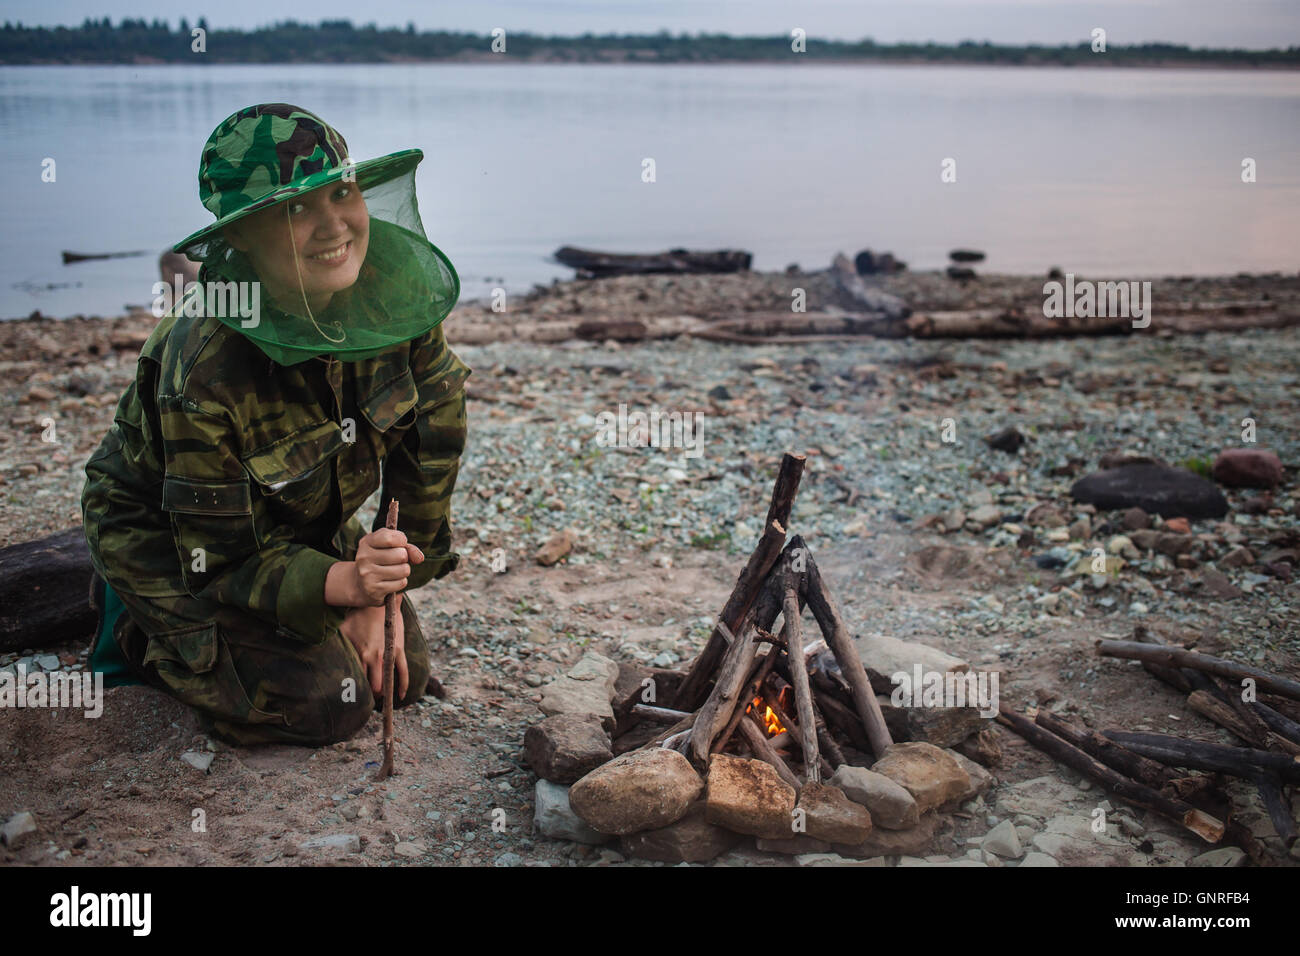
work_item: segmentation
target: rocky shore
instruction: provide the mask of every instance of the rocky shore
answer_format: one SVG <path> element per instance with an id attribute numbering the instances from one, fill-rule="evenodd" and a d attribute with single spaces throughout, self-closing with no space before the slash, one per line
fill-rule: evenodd
<path id="1" fill-rule="evenodd" d="M 137 687 L 112 692 L 102 720 L 24 713 L 0 719 L 0 819 L 30 809 L 41 829 L 4 859 L 32 862 L 83 857 L 101 862 L 301 862 L 338 855 L 360 863 L 440 862 L 556 865 L 622 862 L 621 853 L 548 839 L 532 831 L 535 776 L 521 757 L 524 729 L 538 719 L 542 688 L 592 650 L 614 659 L 670 667 L 696 653 L 760 527 L 775 466 L 783 450 L 809 454 L 792 529 L 807 538 L 842 599 L 850 628 L 920 642 L 1002 674 L 1002 699 L 1013 707 L 1044 706 L 1080 722 L 1233 741 L 1133 663 L 1096 658 L 1097 638 L 1127 638 L 1138 623 L 1205 650 L 1295 677 L 1300 669 L 1300 607 L 1294 582 L 1300 536 L 1300 328 L 1176 335 L 1159 329 L 1160 302 L 1278 301 L 1280 310 L 1300 311 L 1300 276 L 1154 279 L 1155 320 L 1146 332 L 1120 337 L 982 341 L 862 340 L 744 346 L 689 340 L 458 345 L 470 366 L 470 439 L 454 504 L 455 537 L 465 562 L 456 576 L 412 595 L 449 696 L 398 716 L 408 762 L 387 792 L 368 783 L 362 765 L 380 750 L 370 737 L 313 754 L 220 749 L 205 771 L 178 758 L 209 747 L 180 706 Z M 0 547 L 78 525 L 84 462 L 107 428 L 153 316 L 0 322 L 2 389 L 14 426 L 0 433 Z M 1005 757 L 994 787 L 965 806 L 918 860 L 989 859 L 981 842 L 1008 819 L 1017 845 L 1061 863 L 1180 866 L 1210 850 L 1140 810 L 1104 841 L 1089 838 L 1089 814 L 1107 795 L 998 728 Z M 546 318 L 711 315 L 789 309 L 792 280 L 807 290 L 810 308 L 844 307 L 825 273 L 745 273 L 721 276 L 645 276 L 558 283 L 516 300 L 504 314 L 477 305 L 456 310 L 447 327 L 453 344 L 481 328 Z M 1071 487 L 1113 456 L 1138 456 L 1207 475 L 1224 449 L 1271 450 L 1283 467 L 1273 488 L 1221 487 L 1228 511 L 1215 519 L 1108 512 L 1071 498 Z M 1041 305 L 1043 278 L 988 275 L 964 284 L 937 273 L 899 273 L 880 282 L 918 311 Z M 700 413 L 700 456 L 674 449 L 605 447 L 596 441 L 599 417 L 620 408 Z M 198 845 L 177 827 L 197 798 L 218 808 L 226 827 Z M 537 548 L 567 530 L 573 549 L 553 567 L 535 563 Z M 1269 819 L 1247 793 L 1243 822 L 1267 842 Z M 772 862 L 752 851 L 730 851 L 717 864 Z M 1013 447 L 984 439 L 1008 428 L 1022 437 Z M 502 832 L 491 825 L 495 808 L 511 822 Z M 1243 442 L 1243 419 L 1253 421 L 1255 442 Z M 1101 574 L 1087 559 L 1104 552 Z"/>

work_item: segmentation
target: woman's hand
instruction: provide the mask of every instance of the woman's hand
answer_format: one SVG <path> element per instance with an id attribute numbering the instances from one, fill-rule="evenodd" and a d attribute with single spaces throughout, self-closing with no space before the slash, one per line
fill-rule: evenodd
<path id="1" fill-rule="evenodd" d="M 360 604 L 382 607 L 386 595 L 402 591 L 406 586 L 411 564 L 422 563 L 424 554 L 415 546 L 408 543 L 405 535 L 397 530 L 379 529 L 364 536 L 359 543 L 355 562 L 355 582 Z"/>
<path id="2" fill-rule="evenodd" d="M 383 692 L 384 621 L 386 611 L 382 605 L 378 607 L 357 607 L 348 612 L 340 626 L 340 631 L 356 648 L 374 695 L 378 699 Z M 395 700 L 406 698 L 409 682 L 409 675 L 404 648 L 404 630 L 400 601 L 394 618 L 394 660 Z"/>

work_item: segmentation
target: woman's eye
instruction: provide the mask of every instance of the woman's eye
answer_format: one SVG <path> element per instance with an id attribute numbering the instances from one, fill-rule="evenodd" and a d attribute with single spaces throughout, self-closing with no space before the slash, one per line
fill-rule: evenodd
<path id="1" fill-rule="evenodd" d="M 343 199 L 348 197 L 351 193 L 351 186 L 340 186 L 335 192 L 335 199 Z"/>
<path id="2" fill-rule="evenodd" d="M 297 215 L 304 211 L 306 207 L 303 203 L 297 202 L 289 203 L 289 211 L 290 215 Z"/>

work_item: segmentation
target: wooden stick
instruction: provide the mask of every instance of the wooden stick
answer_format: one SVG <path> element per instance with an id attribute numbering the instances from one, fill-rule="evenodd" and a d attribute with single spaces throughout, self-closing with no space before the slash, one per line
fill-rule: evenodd
<path id="1" fill-rule="evenodd" d="M 785 454 L 780 465 L 762 535 L 740 576 L 719 617 L 719 625 L 725 624 L 733 635 L 738 633 L 745 614 L 756 599 L 771 569 L 775 565 L 785 541 L 792 505 L 805 464 L 805 456 Z M 715 627 L 705 647 L 678 688 L 673 704 L 677 709 L 692 711 L 698 708 L 707 696 L 706 689 L 728 645 L 719 628 Z"/>
<path id="2" fill-rule="evenodd" d="M 818 703 L 830 724 L 834 725 L 841 733 L 845 735 L 853 746 L 860 751 L 867 752 L 871 749 L 860 718 L 853 711 L 830 695 L 824 693 L 819 696 Z"/>
<path id="3" fill-rule="evenodd" d="M 395 652 L 395 621 L 401 594 L 391 593 L 385 597 L 383 675 L 383 761 L 377 776 L 377 780 L 386 780 L 393 772 L 395 741 L 393 719 Z M 398 499 L 390 499 L 386 523 L 386 529 L 396 530 L 398 521 Z"/>
<path id="4" fill-rule="evenodd" d="M 821 577 L 816 564 L 799 536 L 795 536 L 790 543 L 803 549 L 806 571 L 806 596 L 808 604 L 851 689 L 855 706 L 864 726 L 871 749 L 877 760 L 893 742 L 878 704 L 871 688 L 862 662 L 833 597 Z"/>
<path id="5" fill-rule="evenodd" d="M 727 747 L 749 703 L 755 696 L 764 679 L 776 664 L 781 652 L 778 646 L 772 645 L 763 660 L 757 667 L 738 699 L 741 704 L 733 712 L 723 732 L 718 737 L 711 750 L 712 753 L 720 752 Z M 769 584 L 760 594 L 753 608 L 755 630 L 765 632 L 773 625 L 778 612 L 778 603 L 773 585 Z M 786 633 L 784 628 L 778 640 L 782 644 L 786 643 Z"/>
<path id="6" fill-rule="evenodd" d="M 693 728 L 690 755 L 699 768 L 706 768 L 713 741 L 724 730 L 737 706 L 744 706 L 740 699 L 741 691 L 756 656 L 757 645 L 744 634 L 737 635 L 726 651 L 714 687 L 701 707 Z"/>
<path id="7" fill-rule="evenodd" d="M 1255 733 L 1229 705 L 1212 694 L 1203 690 L 1195 690 L 1187 698 L 1188 707 L 1235 734 L 1243 741 L 1254 747 L 1264 749 L 1266 742 L 1264 737 Z"/>
<path id="8" fill-rule="evenodd" d="M 1129 751 L 1098 733 L 1075 726 L 1044 709 L 1039 709 L 1035 719 L 1037 724 L 1110 767 L 1157 791 L 1181 775 L 1162 764 Z"/>
<path id="9" fill-rule="evenodd" d="M 1254 749 L 1229 747 L 1201 741 L 1193 741 L 1162 734 L 1104 730 L 1104 736 L 1135 752 L 1168 765 L 1219 772 L 1258 782 L 1268 772 L 1276 774 L 1283 782 L 1293 785 L 1300 784 L 1300 762 L 1289 755 Z"/>
<path id="10" fill-rule="evenodd" d="M 797 778 L 768 742 L 762 730 L 758 727 L 752 714 L 747 718 L 742 718 L 738 726 L 747 741 L 757 757 L 773 766 L 784 781 L 798 792 L 800 788 Z"/>
<path id="11" fill-rule="evenodd" d="M 784 592 L 783 614 L 785 618 L 788 650 L 787 659 L 791 671 L 796 709 L 798 716 L 800 746 L 804 761 L 805 782 L 821 783 L 821 772 L 815 718 L 812 708 L 812 697 L 804 654 L 798 595 L 799 575 L 794 571 L 791 556 L 787 553 L 782 562 L 782 573 Z"/>
<path id="12" fill-rule="evenodd" d="M 1046 754 L 1097 781 L 1127 801 L 1160 813 L 1180 824 L 1207 842 L 1217 844 L 1223 837 L 1225 828 L 1222 822 L 1183 801 L 1168 797 L 1147 786 L 1122 775 L 1061 738 L 1002 704 L 997 720 L 1014 731 Z"/>
<path id="13" fill-rule="evenodd" d="M 1167 667 L 1183 667 L 1217 675 L 1239 681 L 1246 678 L 1253 679 L 1260 689 L 1300 701 L 1300 683 L 1249 665 L 1242 664 L 1168 645 L 1155 645 L 1129 641 L 1098 640 L 1095 645 L 1100 656 L 1148 661 Z"/>
<path id="14" fill-rule="evenodd" d="M 642 704 L 637 704 L 632 707 L 632 714 L 659 723 L 675 724 L 683 718 L 691 716 L 690 714 L 672 709 Z"/>
<path id="15" fill-rule="evenodd" d="M 814 701 L 813 707 L 820 750 L 827 755 L 832 768 L 832 774 L 838 767 L 847 763 L 845 756 L 839 746 L 834 740 L 830 733 L 820 709 L 820 701 Z"/>

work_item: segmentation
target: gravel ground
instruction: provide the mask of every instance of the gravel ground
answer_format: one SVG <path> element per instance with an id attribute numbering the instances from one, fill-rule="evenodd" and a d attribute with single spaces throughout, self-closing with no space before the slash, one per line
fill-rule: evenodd
<path id="1" fill-rule="evenodd" d="M 696 654 L 759 530 L 781 452 L 809 454 L 791 529 L 805 537 L 840 597 L 851 628 L 918 640 L 1003 673 L 1002 697 L 1016 707 L 1039 703 L 1083 720 L 1231 741 L 1133 664 L 1095 658 L 1093 640 L 1128 637 L 1136 623 L 1296 678 L 1300 653 L 1300 620 L 1294 584 L 1256 566 L 1219 568 L 1239 594 L 1219 597 L 1204 577 L 1237 544 L 1259 553 L 1295 547 L 1300 530 L 1294 468 L 1300 459 L 1300 329 L 1198 335 L 985 342 L 884 341 L 743 347 L 679 339 L 632 345 L 573 343 L 550 348 L 505 344 L 458 348 L 471 367 L 470 441 L 455 499 L 455 535 L 465 563 L 454 577 L 412 595 L 450 699 L 399 713 L 399 733 L 412 761 L 392 785 L 368 785 L 365 761 L 379 752 L 377 717 L 358 740 L 312 753 L 288 748 L 220 750 L 207 776 L 177 759 L 208 746 L 184 708 L 140 687 L 114 691 L 101 721 L 19 711 L 0 716 L 0 816 L 31 808 L 42 822 L 41 839 L 5 861 L 350 863 L 612 864 L 621 856 L 532 836 L 532 775 L 518 758 L 525 726 L 539 718 L 537 688 L 588 650 L 669 667 Z M 6 388 L 17 409 L 15 429 L 0 436 L 0 545 L 25 541 L 80 522 L 81 466 L 111 420 L 114 403 L 133 372 L 135 320 L 0 323 Z M 1118 530 L 1068 498 L 1069 486 L 1110 452 L 1142 453 L 1177 465 L 1239 446 L 1243 417 L 1289 469 L 1270 506 L 1242 509 L 1258 493 L 1229 491 L 1229 518 L 1191 524 L 1199 543 L 1181 566 L 1162 556 L 1139 556 L 1112 575 L 1074 575 L 1072 562 Z M 649 277 L 565 284 L 540 291 L 520 306 L 534 314 L 591 313 L 710 311 L 691 291 L 720 287 L 718 307 L 773 309 L 790 277 Z M 701 414 L 699 457 L 675 449 L 602 447 L 598 415 L 627 409 Z M 935 276 L 890 280 L 927 308 L 998 304 L 1030 294 L 1037 280 L 998 276 L 964 289 Z M 1098 799 L 1071 774 L 999 730 L 1009 760 L 997 773 L 1003 793 L 1048 777 L 1071 792 L 1057 801 Z M 1186 282 L 1199 300 L 1257 298 L 1262 287 L 1293 296 L 1294 279 Z M 941 851 L 957 858 L 988 825 L 981 803 L 941 837 Z M 536 548 L 563 528 L 576 533 L 574 553 L 553 569 L 532 562 Z M 1040 502 L 1058 505 L 1073 529 L 1029 528 L 1023 517 Z M 963 522 L 945 534 L 942 515 L 992 506 L 1000 514 L 987 529 Z M 360 836 L 361 852 L 297 848 L 299 841 L 327 834 Z M 187 833 L 191 807 L 202 804 L 224 823 L 204 842 Z M 991 449 L 982 437 L 1011 425 L 1030 439 L 1017 455 Z M 1150 863 L 1182 863 L 1195 848 L 1167 831 Z M 741 850 L 720 864 L 782 862 Z M 40 442 L 44 417 L 55 417 L 59 446 Z M 506 832 L 491 829 L 492 810 L 506 809 Z M 507 573 L 492 573 L 493 554 L 506 557 Z M 486 312 L 456 321 L 502 321 Z"/>

